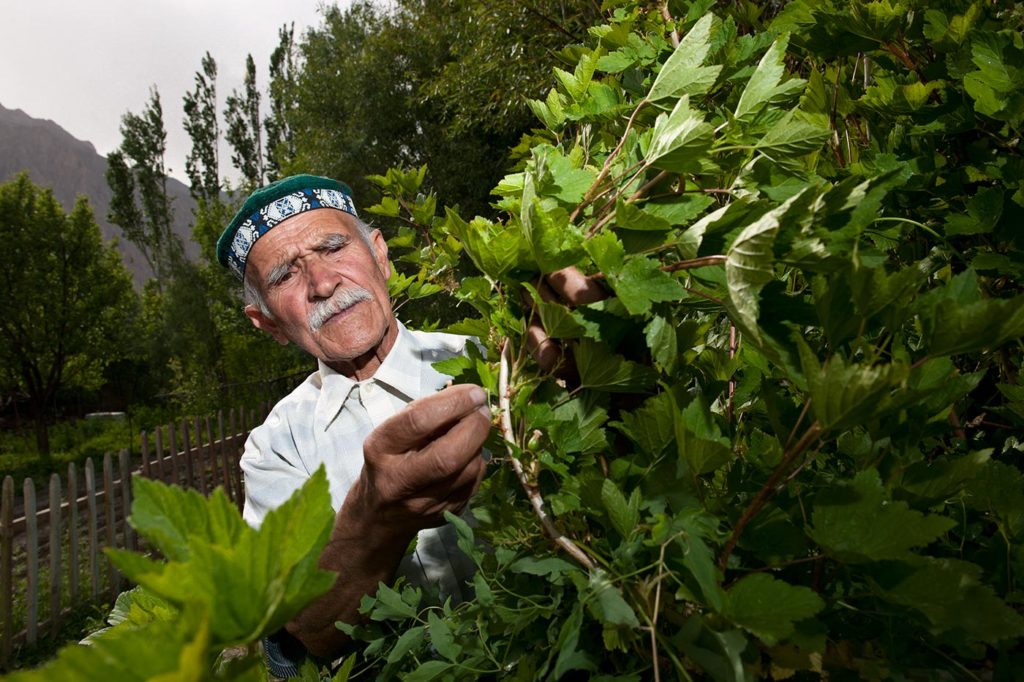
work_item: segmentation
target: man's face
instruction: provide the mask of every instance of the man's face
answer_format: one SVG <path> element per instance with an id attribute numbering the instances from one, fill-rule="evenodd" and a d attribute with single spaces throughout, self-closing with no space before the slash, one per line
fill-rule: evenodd
<path id="1" fill-rule="evenodd" d="M 246 307 L 246 314 L 258 328 L 265 330 L 281 343 L 293 342 L 338 371 L 351 375 L 360 367 L 368 354 L 380 354 L 379 362 L 390 348 L 397 331 L 388 294 L 387 279 L 390 273 L 386 245 L 380 232 L 374 230 L 368 247 L 353 219 L 345 213 L 331 209 L 317 209 L 290 218 L 261 237 L 252 248 L 247 258 L 246 275 L 261 292 L 272 317 L 268 317 L 252 306 Z"/>

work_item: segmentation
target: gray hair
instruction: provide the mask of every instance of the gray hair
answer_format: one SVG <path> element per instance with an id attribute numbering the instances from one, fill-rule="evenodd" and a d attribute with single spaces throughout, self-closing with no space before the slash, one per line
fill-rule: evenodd
<path id="1" fill-rule="evenodd" d="M 245 306 L 253 305 L 264 315 L 273 321 L 274 317 L 266 303 L 260 287 L 251 278 L 247 268 L 243 278 L 243 299 Z M 372 254 L 373 250 L 371 235 L 375 228 L 357 217 L 352 216 L 357 228 L 358 233 Z"/>

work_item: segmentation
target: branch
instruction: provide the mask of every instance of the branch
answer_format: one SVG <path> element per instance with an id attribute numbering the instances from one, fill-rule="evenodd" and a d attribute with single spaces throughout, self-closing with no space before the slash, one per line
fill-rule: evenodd
<path id="1" fill-rule="evenodd" d="M 674 21 L 668 8 L 668 3 L 666 0 L 660 7 L 660 11 L 663 18 L 667 23 L 673 23 Z M 678 48 L 680 41 L 678 30 L 675 27 L 671 32 L 671 40 L 674 48 Z M 657 676 L 657 670 L 655 670 L 656 678 Z"/>
<path id="2" fill-rule="evenodd" d="M 782 460 L 748 506 L 734 528 L 718 562 L 719 568 L 724 571 L 731 553 L 735 547 L 744 529 L 764 506 L 772 496 L 778 492 L 776 485 L 791 463 L 813 443 L 821 435 L 821 427 L 815 420 L 797 443 L 784 456 Z"/>
<path id="3" fill-rule="evenodd" d="M 589 571 L 595 568 L 593 561 L 570 539 L 557 530 L 551 518 L 544 509 L 544 502 L 539 490 L 530 482 L 521 462 L 514 456 L 513 447 L 515 441 L 510 412 L 509 367 L 509 342 L 506 338 L 502 346 L 499 369 L 499 391 L 500 424 L 502 435 L 506 443 L 507 452 L 513 468 L 546 534 L 585 568 Z"/>

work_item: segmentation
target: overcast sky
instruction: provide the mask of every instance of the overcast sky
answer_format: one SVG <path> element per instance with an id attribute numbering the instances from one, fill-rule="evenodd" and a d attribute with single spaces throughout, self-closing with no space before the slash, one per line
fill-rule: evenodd
<path id="1" fill-rule="evenodd" d="M 319 25 L 321 5 L 348 4 L 348 0 L 90 0 L 0 0 L 5 27 L 0 44 L 0 104 L 11 109 L 21 109 L 31 116 L 53 120 L 77 138 L 93 143 L 99 153 L 106 155 L 120 144 L 119 123 L 125 111 L 140 112 L 148 99 L 150 86 L 158 86 L 168 135 L 167 164 L 173 176 L 185 180 L 184 163 L 189 144 L 182 125 L 182 96 L 190 89 L 204 53 L 209 50 L 218 64 L 218 100 L 222 112 L 225 97 L 242 83 L 246 53 L 252 53 L 257 66 L 257 82 L 262 90 L 266 85 L 269 55 L 277 44 L 279 26 L 294 21 L 297 39 L 308 27 Z"/>

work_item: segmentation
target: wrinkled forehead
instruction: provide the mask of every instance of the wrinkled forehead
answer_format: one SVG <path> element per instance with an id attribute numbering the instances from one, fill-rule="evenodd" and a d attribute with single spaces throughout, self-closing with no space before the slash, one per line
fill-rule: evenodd
<path id="1" fill-rule="evenodd" d="M 330 209 L 320 209 L 299 214 L 284 221 L 252 245 L 247 258 L 246 277 L 251 273 L 257 280 L 262 280 L 271 269 L 289 262 L 321 245 L 333 236 L 341 236 L 347 239 L 365 241 L 355 218 L 345 213 Z"/>

